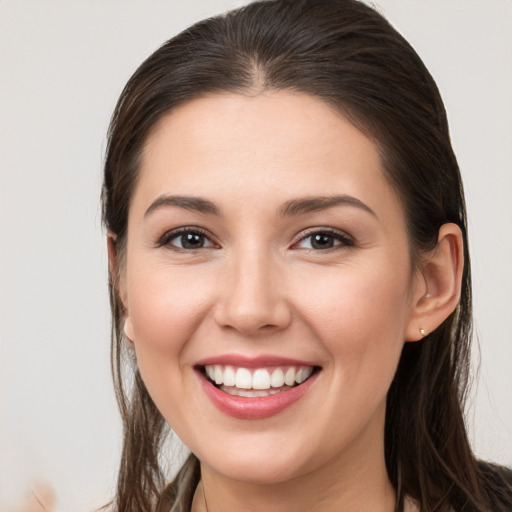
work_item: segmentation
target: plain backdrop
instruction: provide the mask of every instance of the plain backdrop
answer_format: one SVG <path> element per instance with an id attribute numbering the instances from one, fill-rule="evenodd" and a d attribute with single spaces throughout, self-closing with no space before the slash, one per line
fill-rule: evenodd
<path id="1" fill-rule="evenodd" d="M 102 160 L 109 117 L 122 87 L 139 63 L 164 41 L 194 21 L 245 3 L 226 0 L 0 0 L 0 507 L 17 502 L 32 480 L 45 479 L 57 490 L 60 512 L 80 512 L 104 504 L 113 489 L 120 443 L 120 426 L 109 373 L 109 320 L 105 244 L 100 219 L 99 199 Z M 481 375 L 468 418 L 475 449 L 479 456 L 512 465 L 512 257 L 512 2 L 508 0 L 382 0 L 376 4 L 415 47 L 437 80 L 448 110 L 453 141 L 466 184 L 475 286 L 476 325 L 481 347 Z"/>

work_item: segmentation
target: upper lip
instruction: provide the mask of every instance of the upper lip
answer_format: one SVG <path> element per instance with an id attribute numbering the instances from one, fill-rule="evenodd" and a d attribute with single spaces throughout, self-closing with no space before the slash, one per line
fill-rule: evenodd
<path id="1" fill-rule="evenodd" d="M 236 367 L 248 368 L 278 367 L 279 366 L 319 366 L 310 361 L 306 361 L 297 359 L 279 356 L 267 354 L 252 357 L 238 354 L 226 354 L 216 356 L 208 357 L 197 362 L 194 366 L 221 365 L 228 365 Z"/>

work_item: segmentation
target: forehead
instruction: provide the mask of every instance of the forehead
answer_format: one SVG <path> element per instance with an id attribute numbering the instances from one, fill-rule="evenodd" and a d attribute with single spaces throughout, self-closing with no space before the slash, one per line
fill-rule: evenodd
<path id="1" fill-rule="evenodd" d="M 397 206 L 395 195 L 383 173 L 378 147 L 342 115 L 320 99 L 301 93 L 286 91 L 270 91 L 254 96 L 231 94 L 220 94 L 205 97 L 188 102 L 169 113 L 159 122 L 147 140 L 142 157 L 139 181 L 134 200 L 148 202 L 162 194 L 205 195 L 213 200 L 238 202 L 240 206 L 260 199 L 282 201 L 292 196 L 347 194 L 358 196 L 360 200 Z"/>
<path id="2" fill-rule="evenodd" d="M 347 144 L 354 146 L 352 156 L 357 157 L 358 150 L 364 151 L 368 158 L 378 159 L 375 145 L 336 110 L 320 99 L 303 93 L 270 90 L 257 95 L 225 94 L 211 95 L 190 101 L 174 109 L 159 121 L 148 138 L 143 155 L 143 163 L 156 150 L 162 150 L 162 142 L 167 143 L 173 141 L 174 145 L 168 145 L 167 150 L 178 149 L 182 155 L 185 148 L 179 143 L 194 144 L 196 149 L 201 149 L 200 157 L 208 152 L 210 157 L 221 149 L 236 145 L 240 149 L 235 153 L 237 157 L 245 150 L 258 148 L 277 157 L 295 151 L 298 157 L 326 158 L 326 149 L 336 146 L 340 149 Z M 224 154 L 222 158 L 228 158 L 229 154 Z M 345 157 L 351 156 L 346 152 Z"/>

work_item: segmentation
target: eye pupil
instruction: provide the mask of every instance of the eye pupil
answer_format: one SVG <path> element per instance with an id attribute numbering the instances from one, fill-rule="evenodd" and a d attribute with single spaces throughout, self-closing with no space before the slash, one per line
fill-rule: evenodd
<path id="1" fill-rule="evenodd" d="M 181 244 L 183 248 L 188 249 L 200 248 L 204 246 L 204 242 L 205 236 L 197 233 L 186 233 L 181 235 Z"/>
<path id="2" fill-rule="evenodd" d="M 334 246 L 334 240 L 332 236 L 327 234 L 318 233 L 312 236 L 311 241 L 311 246 L 316 249 L 323 249 L 330 248 Z"/>

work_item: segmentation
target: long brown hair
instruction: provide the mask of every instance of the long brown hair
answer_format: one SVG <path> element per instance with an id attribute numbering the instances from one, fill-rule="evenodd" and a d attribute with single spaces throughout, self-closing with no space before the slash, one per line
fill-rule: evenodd
<path id="1" fill-rule="evenodd" d="M 381 15 L 357 0 L 267 0 L 198 23 L 164 44 L 139 67 L 124 89 L 113 114 L 108 136 L 103 193 L 103 215 L 106 228 L 117 237 L 116 248 L 122 264 L 130 200 L 137 178 L 141 151 L 156 122 L 178 105 L 209 93 L 258 91 L 276 89 L 299 91 L 318 97 L 342 113 L 379 146 L 387 178 L 401 197 L 408 223 L 411 252 L 414 261 L 418 254 L 435 246 L 440 226 L 450 221 L 459 225 L 464 237 L 465 263 L 460 302 L 455 312 L 421 343 L 405 344 L 396 375 L 388 392 L 385 432 L 385 454 L 389 477 L 398 492 L 397 510 L 401 510 L 405 495 L 416 500 L 422 512 L 454 510 L 511 512 L 512 489 L 497 468 L 477 462 L 469 446 L 464 423 L 464 404 L 468 387 L 471 335 L 471 284 L 464 197 L 458 165 L 450 143 L 446 113 L 435 82 L 412 47 Z M 193 493 L 200 477 L 198 460 L 191 454 L 174 481 L 166 486 L 165 473 L 161 466 L 161 447 L 169 430 L 146 389 L 122 333 L 124 311 L 116 290 L 116 275 L 110 275 L 110 294 L 113 317 L 112 332 L 112 365 L 117 396 L 124 423 L 124 442 L 114 511 L 189 510 Z"/>

